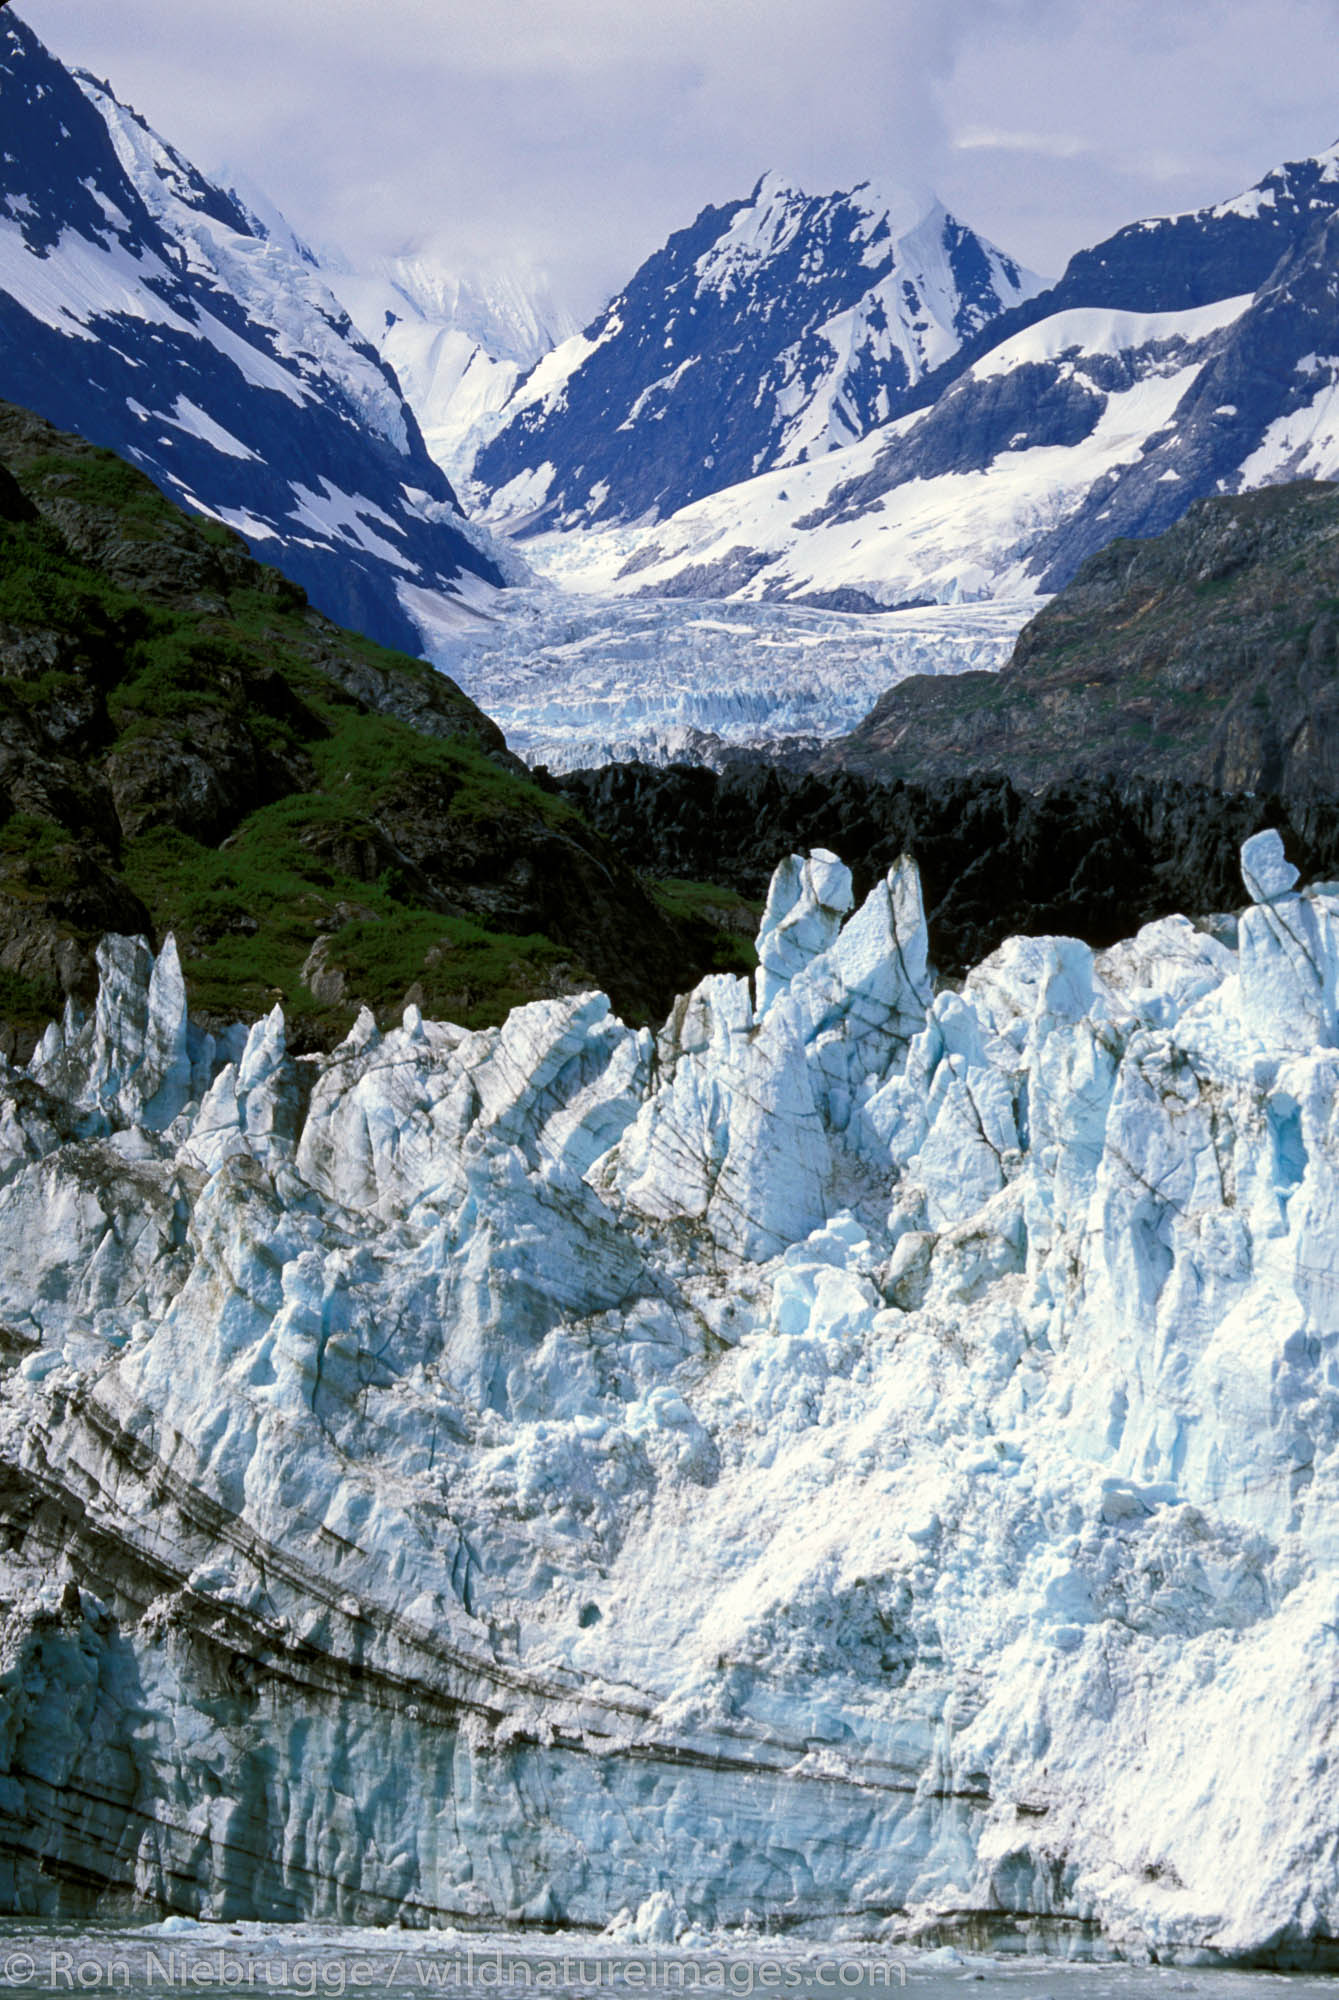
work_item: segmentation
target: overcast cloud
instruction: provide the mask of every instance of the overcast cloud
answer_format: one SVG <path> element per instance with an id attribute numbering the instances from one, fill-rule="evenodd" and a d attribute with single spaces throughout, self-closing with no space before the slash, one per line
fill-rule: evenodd
<path id="1" fill-rule="evenodd" d="M 1339 11 L 1334 0 L 470 0 L 108 0 L 18 0 L 18 9 L 61 59 L 94 69 L 202 168 L 249 175 L 312 241 L 342 245 L 356 260 L 415 246 L 462 264 L 515 261 L 545 268 L 578 308 L 593 309 L 658 243 L 706 204 L 740 196 L 771 166 L 818 192 L 867 178 L 932 186 L 957 213 L 1035 269 L 1055 275 L 1071 252 L 1134 217 L 1213 201 L 1238 191 L 1280 160 L 1316 152 L 1339 139 Z"/>

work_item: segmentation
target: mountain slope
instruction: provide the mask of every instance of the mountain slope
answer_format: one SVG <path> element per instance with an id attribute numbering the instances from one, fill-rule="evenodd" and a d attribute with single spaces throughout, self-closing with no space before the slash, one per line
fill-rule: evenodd
<path id="1" fill-rule="evenodd" d="M 1225 329 L 1162 433 L 1150 435 L 1138 460 L 1095 485 L 1081 509 L 1039 547 L 1031 561 L 1043 591 L 1069 579 L 1084 558 L 1117 534 L 1154 535 L 1180 518 L 1192 498 L 1214 492 L 1236 492 L 1304 477 L 1330 480 L 1339 473 L 1339 306 L 1333 277 L 1339 257 L 1339 212 L 1317 215 L 1296 247 L 1287 251 L 1240 319 Z M 1339 203 L 1339 175 L 1327 185 Z"/>
<path id="2" fill-rule="evenodd" d="M 812 198 L 767 175 L 747 200 L 706 210 L 645 263 L 599 319 L 538 366 L 514 396 L 506 424 L 478 455 L 474 475 L 494 496 L 494 509 L 567 526 L 659 516 L 762 470 L 826 452 L 896 415 L 915 382 L 1038 282 L 935 204 L 901 196 L 889 201 L 866 184 L 846 194 Z"/>
<path id="3" fill-rule="evenodd" d="M 1238 496 L 1201 499 L 1170 530 L 1149 540 L 1117 540 L 1086 560 L 1074 580 L 1024 628 L 1009 664 L 996 674 L 908 678 L 886 693 L 858 729 L 823 753 L 823 767 L 936 783 L 988 772 L 1034 790 L 1062 779 L 1101 777 L 1186 780 L 1261 797 L 1276 793 L 1292 808 L 1339 797 L 1339 488 L 1302 481 Z"/>
<path id="4" fill-rule="evenodd" d="M 1128 315 L 1070 312 L 1014 335 L 953 384 L 930 410 L 899 419 L 839 453 L 753 479 L 696 503 L 659 524 L 544 538 L 526 548 L 536 568 L 562 582 L 627 596 L 737 596 L 870 610 L 912 604 L 1035 599 L 1046 544 L 1082 510 L 1103 477 L 1139 460 L 1150 437 L 1163 434 L 1221 334 L 1249 302 L 1236 300 L 1182 314 Z"/>
<path id="5" fill-rule="evenodd" d="M 952 379 L 1002 340 L 1048 317 L 1079 308 L 1142 313 L 1189 310 L 1259 290 L 1280 262 L 1304 240 L 1314 222 L 1339 207 L 1339 143 L 1320 154 L 1274 167 L 1250 188 L 1224 201 L 1170 216 L 1145 218 L 1125 226 L 1098 244 L 1075 253 L 1059 279 L 1001 317 L 997 325 L 965 341 L 958 354 L 923 380 L 910 399 L 914 406 L 932 403 Z"/>
<path id="6" fill-rule="evenodd" d="M 1339 243 L 1339 149 L 1270 174 L 1248 195 L 1192 215 L 1136 225 L 1074 260 L 1060 284 L 1003 317 L 915 390 L 916 408 L 839 453 L 716 493 L 664 521 L 605 532 L 592 549 L 553 536 L 535 552 L 543 568 L 625 594 L 719 594 L 816 599 L 840 590 L 854 606 L 1047 594 L 1069 580 L 1085 557 L 1118 535 L 1152 535 L 1170 524 L 1200 495 L 1339 471 L 1339 411 L 1329 357 L 1339 352 L 1339 305 L 1331 281 Z"/>
<path id="7" fill-rule="evenodd" d="M 443 615 L 502 583 L 499 567 L 470 537 L 448 482 L 429 456 L 396 382 L 297 249 L 268 235 L 240 203 L 209 183 L 95 80 L 66 71 L 9 8 L 0 19 L 0 97 L 6 128 L 0 172 L 0 393 L 133 459 L 181 501 L 233 525 L 304 587 L 324 610 L 384 641 L 418 651 L 423 606 Z"/>
<path id="8" fill-rule="evenodd" d="M 413 1000 L 473 1023 L 498 1019 L 514 1000 L 602 985 L 635 1015 L 662 1011 L 690 962 L 705 968 L 734 949 L 681 893 L 671 916 L 570 806 L 531 784 L 494 725 L 442 674 L 331 625 L 277 572 L 254 563 L 230 529 L 185 515 L 130 466 L 14 407 L 0 404 L 0 1026 L 7 1048 L 21 1047 L 63 998 L 91 994 L 96 942 L 105 930 L 155 936 L 174 929 L 192 1006 L 217 1026 L 282 996 L 303 1041 L 326 1044 L 347 1030 L 362 1003 L 397 1016 Z M 707 898 L 727 929 L 737 897 Z"/>
<path id="9" fill-rule="evenodd" d="M 576 323 L 543 282 L 504 272 L 475 276 L 448 272 L 427 256 L 406 254 L 386 261 L 371 272 L 353 272 L 323 258 L 320 274 L 394 373 L 419 424 L 430 454 L 459 489 L 469 477 L 474 459 L 523 375 L 550 351 L 577 331 Z"/>

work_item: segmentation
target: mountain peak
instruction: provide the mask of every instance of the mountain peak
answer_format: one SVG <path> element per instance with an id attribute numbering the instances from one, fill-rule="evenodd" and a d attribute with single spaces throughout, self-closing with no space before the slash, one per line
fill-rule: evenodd
<path id="1" fill-rule="evenodd" d="M 293 243 L 204 175 L 98 78 L 62 66 L 24 22 L 0 16 L 0 83 L 7 137 L 0 171 L 0 395 L 129 458 L 178 502 L 233 526 L 289 572 L 322 609 L 386 641 L 417 652 L 432 621 L 449 614 L 465 586 L 500 585 L 502 573 L 466 532 L 449 483 L 429 455 L 397 382 Z"/>
<path id="2" fill-rule="evenodd" d="M 790 199 L 806 200 L 808 196 L 798 183 L 779 170 L 772 167 L 760 175 L 748 198 L 748 206 L 759 207 Z"/>
<path id="3" fill-rule="evenodd" d="M 1330 209 L 1339 204 L 1339 142 L 1319 154 L 1278 165 L 1242 193 L 1207 209 L 1190 212 L 1200 217 L 1224 218 L 1234 216 L 1252 220 L 1281 204 L 1314 210 Z"/>
<path id="4" fill-rule="evenodd" d="M 530 512 L 536 526 L 657 517 L 757 472 L 806 459 L 852 441 L 897 414 L 909 389 L 991 319 L 1038 288 L 1038 280 L 946 212 L 928 190 L 861 183 L 852 190 L 811 196 L 776 169 L 768 171 L 745 200 L 707 210 L 643 265 L 599 321 L 522 384 L 505 411 L 502 428 L 480 453 L 474 471 L 503 513 Z"/>
<path id="5" fill-rule="evenodd" d="M 944 206 L 935 192 L 926 184 L 915 182 L 889 184 L 875 179 L 865 179 L 839 198 L 866 214 L 875 225 L 885 224 L 893 240 L 900 240 L 924 225 L 945 214 Z"/>

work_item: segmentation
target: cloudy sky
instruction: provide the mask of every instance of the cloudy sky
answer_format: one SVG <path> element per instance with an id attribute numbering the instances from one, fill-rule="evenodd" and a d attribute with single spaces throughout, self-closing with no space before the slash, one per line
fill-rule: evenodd
<path id="1" fill-rule="evenodd" d="M 204 169 L 226 168 L 265 191 L 314 242 L 343 245 L 356 261 L 405 248 L 429 249 L 457 266 L 510 261 L 546 270 L 578 309 L 593 309 L 661 241 L 708 202 L 738 197 L 772 166 L 814 191 L 870 179 L 931 185 L 958 214 L 1042 273 L 1057 274 L 1069 252 L 1133 218 L 1227 197 L 1282 159 L 1319 151 L 1339 139 L 1339 8 L 1334 0 L 227 0 L 18 0 L 18 9 L 60 58 L 92 68 Z"/>

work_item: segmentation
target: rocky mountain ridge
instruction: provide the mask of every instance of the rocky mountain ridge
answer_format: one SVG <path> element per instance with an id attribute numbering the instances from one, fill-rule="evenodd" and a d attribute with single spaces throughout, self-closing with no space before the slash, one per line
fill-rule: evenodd
<path id="1" fill-rule="evenodd" d="M 1172 215 L 1143 218 L 1122 227 L 1100 243 L 1074 253 L 1060 277 L 964 343 L 962 349 L 916 387 L 914 402 L 923 408 L 936 400 L 952 378 L 969 370 L 989 349 L 1043 320 L 1073 310 L 1149 313 L 1183 312 L 1258 292 L 1283 260 L 1298 252 L 1317 223 L 1328 218 L 1339 204 L 1339 142 L 1319 154 L 1272 168 L 1255 185 L 1221 202 Z"/>
<path id="2" fill-rule="evenodd" d="M 297 581 L 326 613 L 391 645 L 418 652 L 432 623 L 471 618 L 503 583 L 503 571 L 483 536 L 467 527 L 448 481 L 430 456 L 398 384 L 293 240 L 270 232 L 243 204 L 209 181 L 100 83 L 57 62 L 11 7 L 0 18 L 0 90 L 7 141 L 0 165 L 0 394 L 133 460 L 179 502 L 234 527 Z"/>
<path id="3" fill-rule="evenodd" d="M 921 376 L 1040 282 L 930 199 L 884 194 L 869 185 L 816 197 L 767 174 L 745 200 L 709 208 L 647 261 L 584 333 L 559 347 L 521 383 L 472 470 L 495 510 L 534 527 L 654 519 L 760 471 L 823 454 L 895 416 Z"/>
<path id="4" fill-rule="evenodd" d="M 1339 488 L 1303 480 L 1240 496 L 1197 500 L 1175 526 L 1148 540 L 1118 539 L 1086 561 L 1072 582 L 1023 629 L 1009 663 L 998 673 L 909 678 L 885 693 L 859 728 L 824 751 L 819 767 L 930 783 L 990 772 L 1034 790 L 1064 778 L 1195 782 L 1220 792 L 1279 797 L 1290 810 L 1339 794 Z"/>

